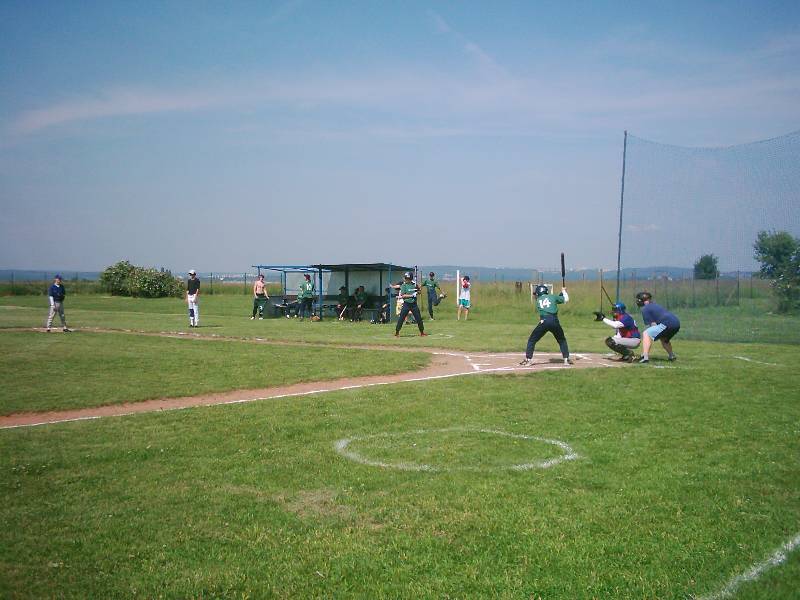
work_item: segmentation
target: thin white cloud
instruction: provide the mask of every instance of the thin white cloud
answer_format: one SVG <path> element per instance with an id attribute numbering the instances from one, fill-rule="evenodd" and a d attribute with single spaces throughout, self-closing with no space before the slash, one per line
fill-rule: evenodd
<path id="1" fill-rule="evenodd" d="M 800 68 L 772 70 L 762 68 L 758 52 L 796 53 L 792 37 L 766 41 L 764 48 L 714 58 L 713 78 L 673 73 L 668 75 L 618 68 L 606 62 L 588 63 L 578 60 L 543 66 L 525 77 L 502 74 L 490 55 L 455 31 L 437 14 L 429 13 L 437 28 L 460 42 L 479 68 L 467 74 L 444 73 L 415 65 L 352 75 L 306 73 L 280 78 L 266 74 L 171 89 L 142 86 L 115 87 L 19 113 L 6 127 L 18 137 L 66 124 L 92 121 L 97 119 L 179 112 L 184 113 L 223 109 L 235 114 L 237 110 L 280 109 L 282 116 L 314 113 L 322 131 L 334 129 L 324 119 L 339 108 L 358 109 L 368 118 L 362 122 L 361 131 L 385 132 L 389 136 L 467 135 L 496 133 L 511 135 L 548 128 L 554 130 L 590 129 L 651 120 L 755 116 L 762 114 L 800 120 Z"/>
<path id="2" fill-rule="evenodd" d="M 487 52 L 478 44 L 455 29 L 440 15 L 434 11 L 429 10 L 428 13 L 432 20 L 437 31 L 441 34 L 448 35 L 454 38 L 460 46 L 466 55 L 472 58 L 481 69 L 489 74 L 505 76 L 507 74 L 505 69 Z"/>

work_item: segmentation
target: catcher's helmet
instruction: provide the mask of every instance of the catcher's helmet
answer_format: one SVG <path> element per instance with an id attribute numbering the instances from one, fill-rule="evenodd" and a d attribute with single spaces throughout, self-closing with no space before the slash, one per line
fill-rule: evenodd
<path id="1" fill-rule="evenodd" d="M 646 292 L 641 292 L 637 293 L 636 298 L 636 304 L 640 307 L 644 306 L 646 301 L 650 301 L 652 299 L 652 295 L 648 292 L 644 291 Z"/>
<path id="2" fill-rule="evenodd" d="M 626 306 L 623 302 L 619 302 L 614 304 L 612 308 L 613 308 L 614 312 L 620 313 L 625 313 L 626 311 Z"/>
<path id="3" fill-rule="evenodd" d="M 542 284 L 538 285 L 537 285 L 534 291 L 535 296 L 538 297 L 547 294 L 549 290 L 547 286 Z"/>
<path id="4" fill-rule="evenodd" d="M 407 279 L 413 279 L 413 274 L 409 271 L 404 273 L 404 278 Z"/>

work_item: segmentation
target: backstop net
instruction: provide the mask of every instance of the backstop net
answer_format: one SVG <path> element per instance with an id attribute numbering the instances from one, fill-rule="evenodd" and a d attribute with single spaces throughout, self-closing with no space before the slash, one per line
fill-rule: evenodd
<path id="1" fill-rule="evenodd" d="M 685 334 L 690 337 L 718 340 L 747 341 L 792 341 L 800 344 L 800 336 L 781 336 L 780 331 L 788 325 L 777 314 L 770 325 L 766 323 L 775 304 L 767 282 L 758 277 L 759 265 L 754 257 L 754 243 L 760 231 L 787 231 L 796 237 L 800 236 L 800 130 L 780 137 L 736 146 L 716 148 L 689 148 L 658 143 L 627 134 L 626 139 L 621 244 L 620 298 L 630 303 L 637 290 L 646 289 L 655 294 L 656 300 L 679 313 L 684 310 Z M 714 255 L 720 276 L 699 279 L 694 276 L 694 265 L 703 255 Z"/>

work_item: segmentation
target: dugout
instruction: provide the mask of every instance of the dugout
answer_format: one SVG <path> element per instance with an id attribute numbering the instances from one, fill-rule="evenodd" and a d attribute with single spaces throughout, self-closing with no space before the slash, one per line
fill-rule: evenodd
<path id="1" fill-rule="evenodd" d="M 314 307 L 315 313 L 321 316 L 332 313 L 341 285 L 346 288 L 348 295 L 352 295 L 357 287 L 363 285 L 369 298 L 368 310 L 373 311 L 379 308 L 383 301 L 391 303 L 391 293 L 387 291 L 386 287 L 401 280 L 404 272 L 412 271 L 416 268 L 388 263 L 345 263 L 339 264 L 290 265 L 251 265 L 260 273 L 267 271 L 277 272 L 280 276 L 283 296 L 283 304 L 276 307 L 276 314 L 280 307 L 296 300 L 298 287 L 303 280 L 305 274 L 309 274 L 315 282 L 316 292 Z"/>

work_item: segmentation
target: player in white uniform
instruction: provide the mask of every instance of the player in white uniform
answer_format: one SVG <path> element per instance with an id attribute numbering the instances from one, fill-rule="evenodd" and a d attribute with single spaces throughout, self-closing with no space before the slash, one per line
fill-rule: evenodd
<path id="1" fill-rule="evenodd" d="M 464 311 L 465 321 L 468 319 L 469 311 L 471 306 L 470 297 L 471 285 L 469 276 L 464 276 L 462 279 L 461 284 L 459 288 L 458 307 L 457 320 L 460 320 L 462 310 Z"/>
<path id="2" fill-rule="evenodd" d="M 186 296 L 188 307 L 190 327 L 199 327 L 199 312 L 198 301 L 200 285 L 200 281 L 197 277 L 196 271 L 192 269 L 188 272 L 189 278 L 187 281 L 187 296 Z"/>

